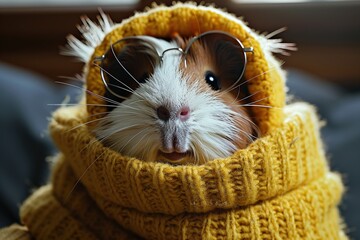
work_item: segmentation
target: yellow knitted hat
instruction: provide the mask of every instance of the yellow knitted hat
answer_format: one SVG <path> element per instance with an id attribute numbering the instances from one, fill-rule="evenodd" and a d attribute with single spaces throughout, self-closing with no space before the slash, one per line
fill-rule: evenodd
<path id="1" fill-rule="evenodd" d="M 21 207 L 21 221 L 25 228 L 13 227 L 0 231 L 0 235 L 12 240 L 24 232 L 37 239 L 257 239 L 346 239 L 337 207 L 344 191 L 340 176 L 329 171 L 319 134 L 318 120 L 313 107 L 303 103 L 294 104 L 285 106 L 285 96 L 284 77 L 279 65 L 271 55 L 268 41 L 251 30 L 240 20 L 229 14 L 214 8 L 189 4 L 177 4 L 171 7 L 156 7 L 113 26 L 102 20 L 101 37 L 88 36 L 96 47 L 94 52 L 84 51 L 81 57 L 88 62 L 85 71 L 87 89 L 93 93 L 86 95 L 87 108 L 83 105 L 61 108 L 54 114 L 50 127 L 52 136 L 61 152 L 54 166 L 51 182 L 34 193 Z M 253 100 L 272 107 L 252 109 L 263 134 L 259 139 L 225 159 L 218 159 L 199 166 L 174 166 L 162 163 L 145 162 L 119 154 L 104 146 L 93 135 L 89 127 L 83 123 L 93 119 L 94 114 L 106 111 L 101 107 L 93 105 L 103 102 L 93 94 L 103 95 L 105 91 L 98 68 L 91 65 L 94 58 L 103 54 L 113 42 L 125 36 L 145 34 L 160 37 L 168 37 L 174 32 L 187 37 L 213 29 L 227 31 L 240 39 L 245 45 L 254 47 L 254 53 L 249 55 L 245 77 L 252 80 L 248 82 L 250 93 L 261 92 L 255 95 Z M 84 50 L 86 46 L 74 40 L 73 46 Z M 88 22 L 87 27 L 97 28 Z"/>
<path id="2" fill-rule="evenodd" d="M 255 120 L 263 134 L 279 126 L 282 122 L 284 117 L 280 109 L 284 107 L 285 103 L 285 90 L 284 75 L 280 68 L 279 64 L 273 57 L 270 52 L 272 49 L 271 41 L 257 34 L 245 25 L 243 21 L 223 11 L 212 7 L 198 6 L 191 4 L 179 4 L 170 7 L 158 6 L 143 13 L 139 13 L 123 22 L 112 27 L 103 28 L 103 31 L 108 32 L 96 47 L 88 62 L 86 78 L 87 89 L 95 94 L 87 93 L 88 112 L 91 120 L 100 116 L 98 113 L 106 111 L 104 107 L 95 106 L 98 104 L 103 104 L 103 100 L 94 94 L 103 96 L 105 92 L 105 88 L 100 78 L 100 70 L 97 66 L 93 65 L 94 58 L 102 55 L 109 49 L 111 44 L 124 37 L 140 35 L 147 35 L 164 38 L 170 38 L 175 32 L 184 37 L 190 37 L 211 30 L 221 30 L 229 33 L 236 37 L 246 46 L 250 46 L 254 48 L 253 54 L 248 54 L 248 62 L 246 68 L 245 77 L 248 81 L 248 87 L 250 95 L 254 94 L 251 100 L 260 105 L 270 106 L 267 108 L 253 108 Z"/>

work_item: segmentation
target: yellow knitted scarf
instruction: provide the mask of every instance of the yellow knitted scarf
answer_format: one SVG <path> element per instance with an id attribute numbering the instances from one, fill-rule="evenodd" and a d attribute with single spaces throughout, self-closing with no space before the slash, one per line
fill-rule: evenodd
<path id="1" fill-rule="evenodd" d="M 57 158 L 50 183 L 36 191 L 21 207 L 21 220 L 24 227 L 12 227 L 0 231 L 0 236 L 9 239 L 33 237 L 39 239 L 219 239 L 346 239 L 337 207 L 344 189 L 340 177 L 329 171 L 319 134 L 318 120 L 312 107 L 302 102 L 285 106 L 284 76 L 272 55 L 265 39 L 246 27 L 241 20 L 215 8 L 188 4 L 178 4 L 171 7 L 158 7 L 133 17 L 114 27 L 96 48 L 92 58 L 101 55 L 112 42 L 125 36 L 144 34 L 160 37 L 170 36 L 174 31 L 184 36 L 215 29 L 229 32 L 240 39 L 245 45 L 254 47 L 254 54 L 250 54 L 245 76 L 249 81 L 248 85 L 250 93 L 260 92 L 252 100 L 261 100 L 260 104 L 271 106 L 271 108 L 256 108 L 252 110 L 263 135 L 245 149 L 239 150 L 227 158 L 214 160 L 199 166 L 174 166 L 162 163 L 145 162 L 122 155 L 103 146 L 91 133 L 91 127 L 82 123 L 93 120 L 97 113 L 106 111 L 101 107 L 92 105 L 61 108 L 54 114 L 50 127 L 52 136 L 61 152 Z M 101 96 L 105 91 L 100 79 L 99 69 L 88 64 L 86 69 L 87 89 Z M 86 95 L 86 104 L 102 104 L 101 100 L 93 95 Z"/>

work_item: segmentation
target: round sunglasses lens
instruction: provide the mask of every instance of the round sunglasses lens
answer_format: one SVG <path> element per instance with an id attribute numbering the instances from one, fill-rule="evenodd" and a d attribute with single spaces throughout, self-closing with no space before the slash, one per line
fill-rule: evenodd
<path id="1" fill-rule="evenodd" d="M 227 89 L 239 83 L 240 80 L 244 72 L 246 63 L 246 55 L 241 42 L 234 37 L 225 33 L 214 31 L 210 32 L 207 32 L 191 40 L 186 50 L 187 63 L 193 61 L 196 65 L 206 67 L 200 71 L 203 71 L 206 79 L 210 72 L 213 76 L 212 79 L 217 79 L 218 83 L 211 82 L 211 87 L 216 90 L 219 89 Z M 198 55 L 203 55 L 203 57 L 199 57 Z"/>
<path id="2" fill-rule="evenodd" d="M 124 99 L 128 98 L 139 85 L 141 83 L 145 82 L 152 73 L 156 64 L 159 60 L 156 50 L 147 42 L 141 39 L 135 38 L 128 38 L 119 41 L 112 45 L 105 55 L 101 65 L 102 77 L 108 92 L 112 95 Z"/>

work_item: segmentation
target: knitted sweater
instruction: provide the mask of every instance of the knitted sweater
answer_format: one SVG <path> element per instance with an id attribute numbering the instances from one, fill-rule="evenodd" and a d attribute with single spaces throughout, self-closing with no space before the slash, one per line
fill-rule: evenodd
<path id="1" fill-rule="evenodd" d="M 163 163 L 145 162 L 119 154 L 104 146 L 92 135 L 91 126 L 82 123 L 94 120 L 105 108 L 92 104 L 103 104 L 102 100 L 88 93 L 83 101 L 89 104 L 62 108 L 54 113 L 50 126 L 52 136 L 60 151 L 55 162 L 50 183 L 34 192 L 20 208 L 21 226 L 16 225 L 0 230 L 0 239 L 108 239 L 330 239 L 346 239 L 337 208 L 344 190 L 340 177 L 329 170 L 319 135 L 319 125 L 314 109 L 306 103 L 285 105 L 285 92 L 284 75 L 270 52 L 271 48 L 269 41 L 255 33 L 233 16 L 215 8 L 188 4 L 178 4 L 171 7 L 156 7 L 113 26 L 97 43 L 94 53 L 87 60 L 85 55 L 80 55 L 88 63 L 85 69 L 87 89 L 96 94 L 103 95 L 105 91 L 100 78 L 99 69 L 89 64 L 95 56 L 99 56 L 116 40 L 126 36 L 144 34 L 160 37 L 166 37 L 177 31 L 181 36 L 188 36 L 214 29 L 226 31 L 239 38 L 245 45 L 254 47 L 254 53 L 249 55 L 245 76 L 248 81 L 249 94 L 257 92 L 251 99 L 272 108 L 255 108 L 251 110 L 263 135 L 244 149 L 239 150 L 227 158 L 214 160 L 199 166 L 188 165 L 174 166 Z"/>

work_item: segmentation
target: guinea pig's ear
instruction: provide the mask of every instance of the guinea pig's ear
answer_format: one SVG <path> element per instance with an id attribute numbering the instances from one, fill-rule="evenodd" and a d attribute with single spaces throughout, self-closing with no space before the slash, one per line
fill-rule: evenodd
<path id="1" fill-rule="evenodd" d="M 171 37 L 172 37 L 172 39 L 178 44 L 176 45 L 183 49 L 187 46 L 186 45 L 184 38 L 183 38 L 179 35 L 180 34 L 176 32 L 174 33 L 173 33 Z"/>
<path id="2" fill-rule="evenodd" d="M 145 82 L 153 72 L 156 65 L 158 64 L 159 60 L 158 54 L 152 44 L 140 38 L 123 39 L 117 43 L 113 44 L 106 54 L 102 62 L 101 66 L 103 74 L 102 75 L 107 87 L 105 97 L 118 101 L 119 103 L 128 98 L 139 85 Z"/>

